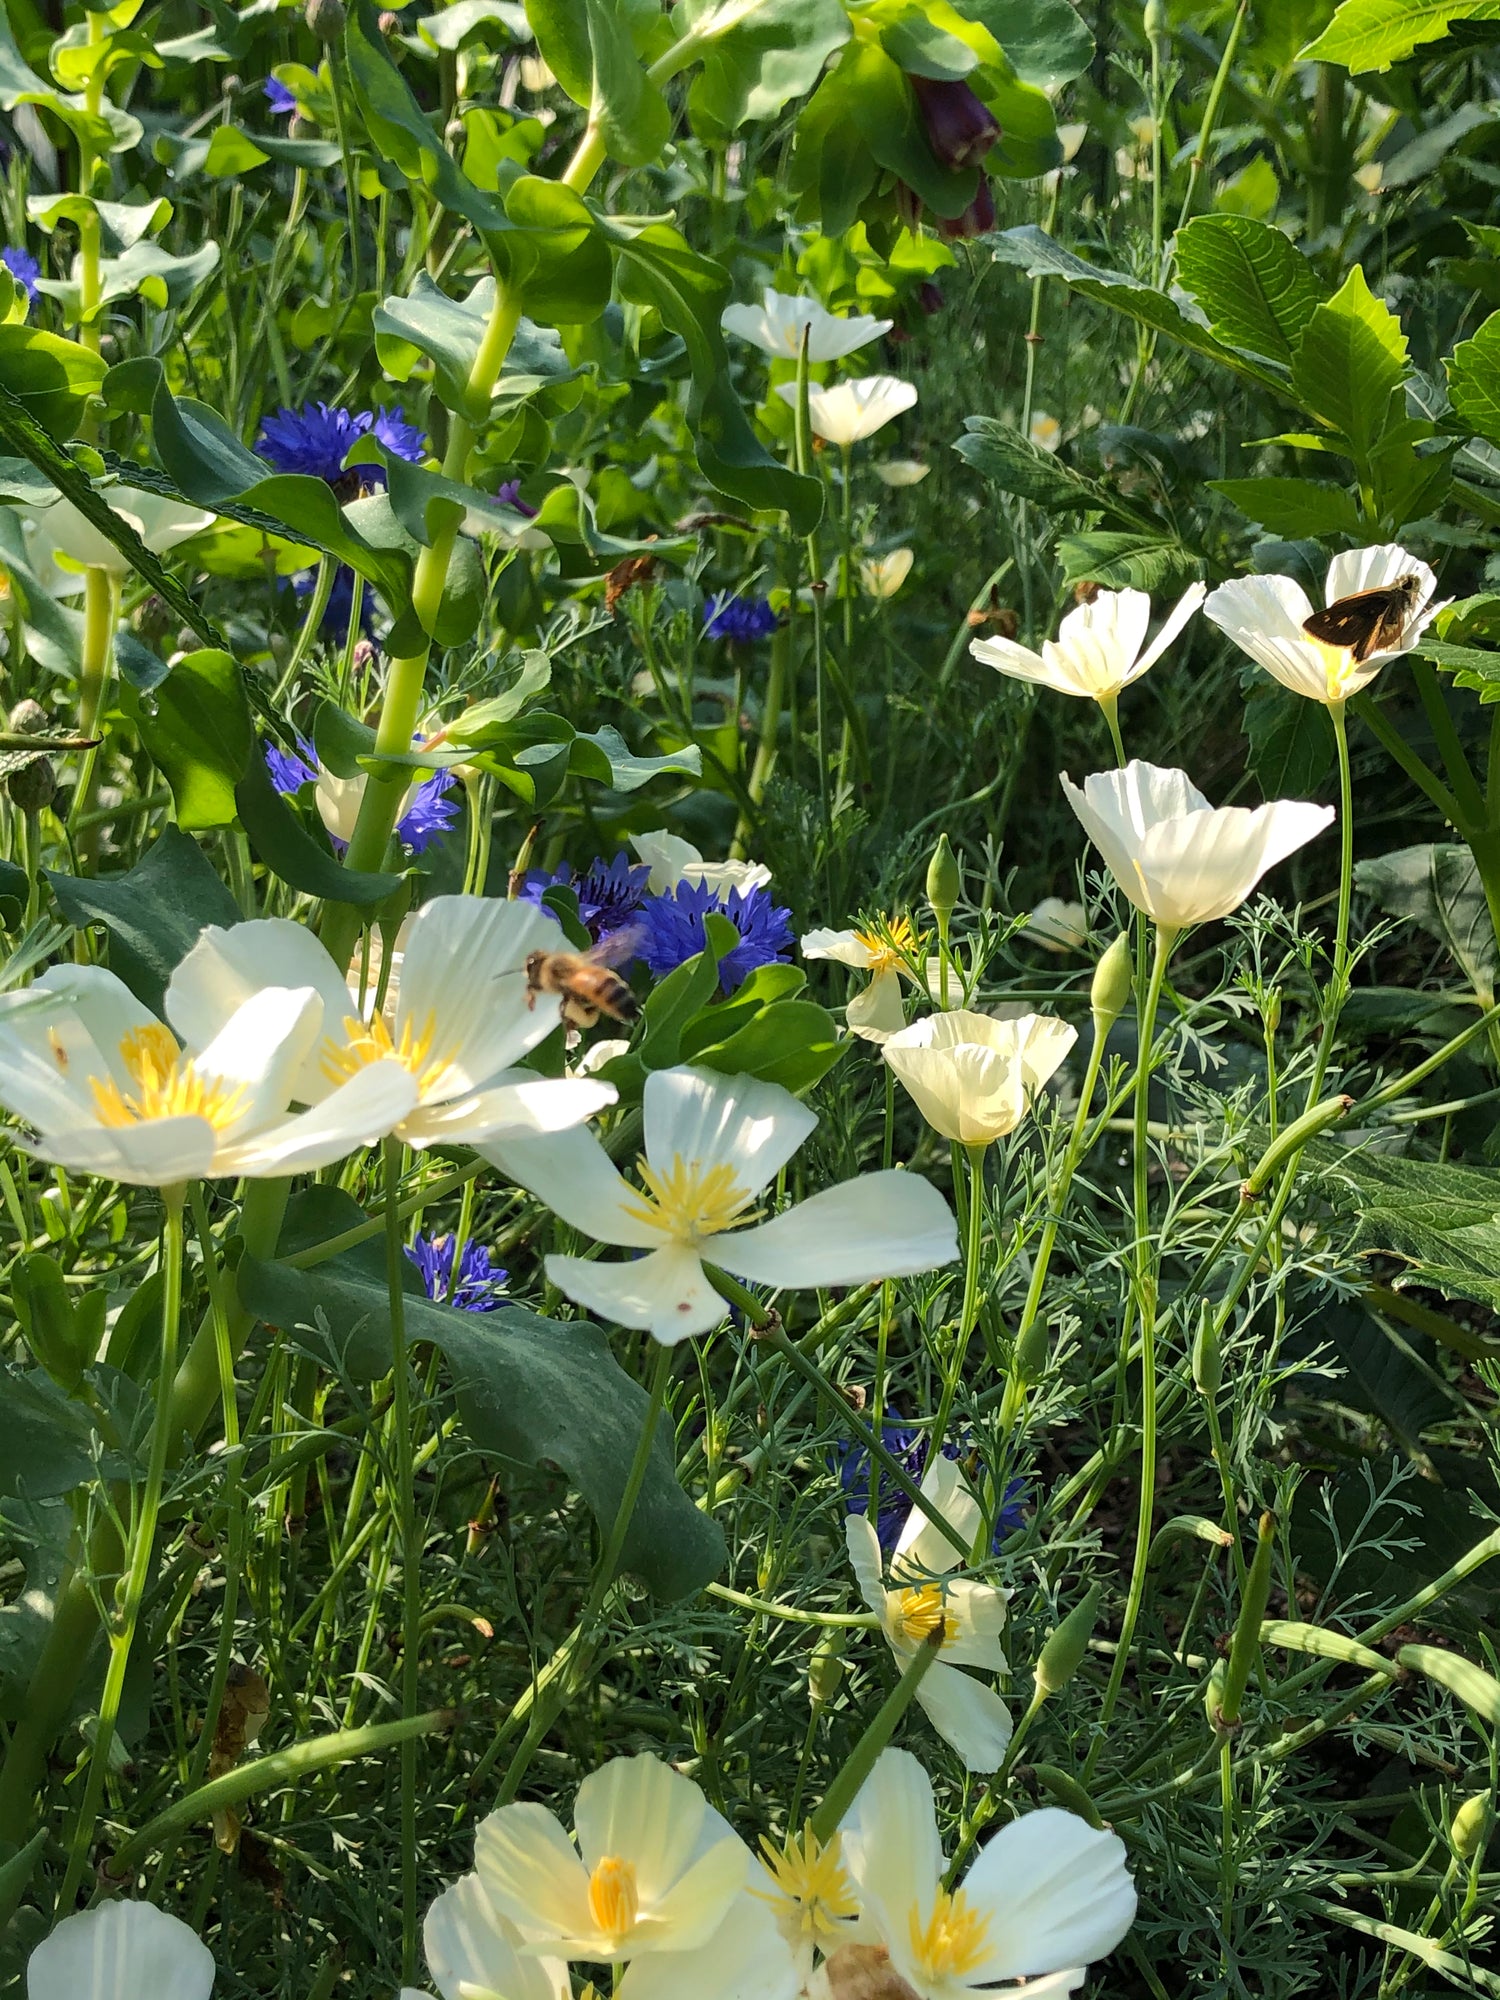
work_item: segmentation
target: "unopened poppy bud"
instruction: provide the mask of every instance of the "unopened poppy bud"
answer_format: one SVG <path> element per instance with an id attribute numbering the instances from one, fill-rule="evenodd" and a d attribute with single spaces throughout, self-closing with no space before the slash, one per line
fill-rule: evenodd
<path id="1" fill-rule="evenodd" d="M 961 874 L 946 834 L 942 834 L 933 853 L 926 876 L 926 896 L 942 934 L 946 934 L 947 926 L 961 893 Z"/>
<path id="2" fill-rule="evenodd" d="M 1046 1640 L 1034 1668 L 1034 1679 L 1038 1692 L 1045 1696 L 1053 1695 L 1068 1683 L 1081 1665 L 1096 1623 L 1100 1596 L 1099 1586 L 1095 1583 L 1072 1610 L 1060 1622 Z"/>
<path id="3" fill-rule="evenodd" d="M 1228 1669 L 1227 1660 L 1220 1658 L 1213 1663 L 1204 1690 L 1204 1706 L 1207 1720 L 1216 1731 L 1223 1727 L 1223 1698 Z"/>
<path id="4" fill-rule="evenodd" d="M 939 220 L 939 235 L 946 240 L 967 240 L 986 234 L 996 227 L 997 215 L 992 192 L 988 181 L 981 175 L 974 200 L 958 218 Z"/>
<path id="5" fill-rule="evenodd" d="M 11 733 L 31 735 L 46 734 L 50 726 L 49 718 L 45 709 L 34 700 L 27 698 L 16 703 L 9 714 L 8 726 Z"/>
<path id="6" fill-rule="evenodd" d="M 1129 932 L 1121 932 L 1104 954 L 1097 965 L 1091 987 L 1091 1007 L 1096 1033 L 1105 1032 L 1120 1015 L 1131 996 L 1133 973 Z"/>
<path id="7" fill-rule="evenodd" d="M 1222 1354 L 1218 1331 L 1211 1313 L 1206 1311 L 1193 1340 L 1191 1363 L 1194 1386 L 1201 1395 L 1208 1399 L 1216 1398 L 1222 1381 Z"/>
<path id="8" fill-rule="evenodd" d="M 814 1710 L 826 1705 L 836 1698 L 843 1681 L 845 1669 L 842 1657 L 844 1638 L 841 1630 L 830 1628 L 815 1647 L 809 1662 L 808 1679 L 809 1697 Z"/>
<path id="9" fill-rule="evenodd" d="M 1271 989 L 1266 998 L 1264 1013 L 1264 1021 L 1266 1032 L 1273 1036 L 1279 1029 L 1282 1010 L 1282 990 L 1278 987 Z"/>
<path id="10" fill-rule="evenodd" d="M 308 26 L 317 38 L 327 44 L 335 43 L 343 36 L 346 20 L 346 10 L 341 0 L 307 0 L 305 15 Z"/>
<path id="11" fill-rule="evenodd" d="M 1469 1863 L 1487 1847 L 1494 1820 L 1492 1800 L 1488 1793 L 1476 1793 L 1463 1803 L 1454 1814 L 1450 1828 L 1450 1840 L 1454 1854 L 1461 1862 Z"/>
<path id="12" fill-rule="evenodd" d="M 966 82 L 956 79 L 935 79 L 914 75 L 908 78 L 924 120 L 928 142 L 936 161 L 947 168 L 960 169 L 979 164 L 1001 136 L 1001 128 L 993 113 Z"/>
<path id="13" fill-rule="evenodd" d="M 378 17 L 378 27 L 382 36 L 388 37 L 399 32 L 402 25 L 399 14 L 388 9 L 381 12 Z"/>
<path id="14" fill-rule="evenodd" d="M 8 773 L 6 788 L 10 801 L 24 813 L 39 813 L 51 804 L 57 789 L 56 776 L 49 760 L 44 754 L 30 757 Z"/>
<path id="15" fill-rule="evenodd" d="M 1149 43 L 1167 43 L 1170 35 L 1170 18 L 1165 0 L 1146 0 L 1142 23 L 1144 33 Z"/>

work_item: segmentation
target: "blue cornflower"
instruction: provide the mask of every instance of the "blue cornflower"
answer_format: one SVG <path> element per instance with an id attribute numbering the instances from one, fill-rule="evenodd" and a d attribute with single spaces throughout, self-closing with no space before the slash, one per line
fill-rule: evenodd
<path id="1" fill-rule="evenodd" d="M 777 615 L 767 599 L 741 596 L 726 591 L 712 595 L 703 606 L 704 633 L 706 637 L 748 643 L 767 636 L 777 629 Z"/>
<path id="2" fill-rule="evenodd" d="M 457 821 L 461 809 L 459 799 L 447 796 L 454 782 L 452 770 L 443 770 L 434 773 L 417 787 L 411 796 L 411 803 L 396 825 L 397 836 L 415 854 L 420 854 L 449 831 Z"/>
<path id="3" fill-rule="evenodd" d="M 320 627 L 323 633 L 341 644 L 347 636 L 353 601 L 354 572 L 347 565 L 340 565 L 336 570 Z M 368 583 L 361 597 L 360 630 L 368 637 L 374 637 L 374 601 Z M 299 602 L 311 598 L 316 585 L 317 571 L 309 570 L 297 574 L 293 579 L 293 590 Z"/>
<path id="4" fill-rule="evenodd" d="M 270 76 L 264 81 L 263 88 L 269 111 L 279 117 L 297 112 L 297 101 L 288 88 L 276 78 Z"/>
<path id="5" fill-rule="evenodd" d="M 395 455 L 413 461 L 422 458 L 426 435 L 404 422 L 401 407 L 377 413 L 355 412 L 319 401 L 296 411 L 284 408 L 264 419 L 256 449 L 278 472 L 310 475 L 337 486 L 351 479 L 368 488 L 385 484 L 384 467 L 371 464 L 345 470 L 344 459 L 357 440 L 371 433 Z"/>
<path id="6" fill-rule="evenodd" d="M 297 732 L 295 751 L 288 751 L 268 740 L 264 745 L 265 761 L 274 789 L 282 795 L 293 795 L 305 784 L 316 783 L 320 771 L 315 746 L 306 738 Z"/>
<path id="7" fill-rule="evenodd" d="M 40 270 L 37 260 L 23 247 L 11 246 L 0 250 L 0 260 L 18 286 L 24 291 L 28 306 L 34 301 L 37 295 Z"/>
<path id="8" fill-rule="evenodd" d="M 651 864 L 633 864 L 622 850 L 609 864 L 597 858 L 582 875 L 575 878 L 571 865 L 565 863 L 555 871 L 530 870 L 519 889 L 522 898 L 541 906 L 545 890 L 555 886 L 573 887 L 577 902 L 579 919 L 596 943 L 624 928 L 643 906 Z"/>
<path id="9" fill-rule="evenodd" d="M 757 967 L 789 958 L 793 942 L 791 911 L 773 903 L 769 890 L 761 886 L 731 890 L 725 899 L 706 883 L 683 880 L 673 890 L 647 898 L 642 907 L 644 933 L 639 955 L 655 978 L 661 978 L 706 949 L 704 917 L 716 913 L 727 917 L 740 933 L 741 942 L 719 960 L 719 983 L 724 994 L 732 994 Z"/>
<path id="10" fill-rule="evenodd" d="M 491 1252 L 472 1240 L 465 1241 L 455 1282 L 454 1267 L 455 1238 L 451 1234 L 428 1239 L 420 1234 L 404 1253 L 420 1272 L 428 1298 L 471 1312 L 490 1312 L 503 1305 L 508 1272 L 495 1263 Z"/>
<path id="11" fill-rule="evenodd" d="M 920 1485 L 930 1444 L 926 1430 L 896 1421 L 885 1421 L 881 1427 L 882 1442 L 914 1482 Z M 850 1514 L 866 1514 L 869 1500 L 869 1453 L 863 1445 L 841 1442 L 836 1448 L 840 1482 L 848 1498 Z M 911 1502 L 885 1477 L 880 1482 L 881 1503 L 876 1528 L 879 1545 L 889 1558 L 911 1511 Z M 1024 1524 L 1022 1505 L 1025 1495 L 1024 1481 L 1010 1481 L 994 1524 L 992 1546 L 997 1552 L 1006 1537 Z M 957 1461 L 970 1447 L 950 1438 L 943 1447 L 943 1457 Z"/>

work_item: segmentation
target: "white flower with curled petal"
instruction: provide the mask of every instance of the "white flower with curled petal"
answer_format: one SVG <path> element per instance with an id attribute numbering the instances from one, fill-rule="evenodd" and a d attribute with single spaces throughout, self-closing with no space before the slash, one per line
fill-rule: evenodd
<path id="1" fill-rule="evenodd" d="M 909 547 L 900 547 L 882 556 L 862 559 L 859 566 L 861 584 L 866 594 L 880 601 L 889 600 L 897 594 L 909 575 L 914 563 L 914 553 Z"/>
<path id="2" fill-rule="evenodd" d="M 1244 902 L 1267 871 L 1327 828 L 1335 818 L 1333 808 L 1297 801 L 1276 801 L 1257 808 L 1213 808 L 1184 772 L 1133 761 L 1122 769 L 1090 775 L 1081 791 L 1064 773 L 1060 780 L 1073 809 L 1128 899 L 1171 933 L 1229 915 Z"/>
<path id="3" fill-rule="evenodd" d="M 731 304 L 720 317 L 724 332 L 749 341 L 773 359 L 796 361 L 800 356 L 806 329 L 808 358 L 812 365 L 843 359 L 892 329 L 893 321 L 858 315 L 842 316 L 829 313 L 816 299 L 785 295 L 768 286 L 763 292 L 761 305 Z"/>
<path id="4" fill-rule="evenodd" d="M 808 932 L 799 943 L 804 958 L 828 960 L 872 974 L 868 984 L 848 1001 L 844 1015 L 850 1031 L 864 1039 L 880 1044 L 906 1026 L 900 983 L 901 976 L 907 976 L 906 955 L 915 952 L 918 944 L 910 918 L 904 916 L 893 919 L 882 936 L 881 931 L 852 929 L 841 930 L 821 929 Z"/>
<path id="5" fill-rule="evenodd" d="M 570 2000 L 571 1991 L 566 1958 L 527 1953 L 525 1934 L 497 1904 L 480 1875 L 471 1872 L 441 1894 L 428 1909 L 424 1922 L 423 1939 L 427 1963 L 441 2000 L 470 2000 L 477 1994 L 502 1993 L 506 2000 Z"/>
<path id="6" fill-rule="evenodd" d="M 667 894 L 683 881 L 704 884 L 723 897 L 730 892 L 769 885 L 772 871 L 762 863 L 732 860 L 714 862 L 705 860 L 700 851 L 687 840 L 662 828 L 628 836 L 639 859 L 651 867 L 647 887 L 652 894 Z"/>
<path id="7" fill-rule="evenodd" d="M 314 1104 L 369 1066 L 394 1063 L 413 1081 L 414 1101 L 395 1130 L 412 1147 L 565 1130 L 615 1101 L 614 1087 L 589 1077 L 544 1077 L 516 1065 L 558 1025 L 557 996 L 530 993 L 524 967 L 529 953 L 566 948 L 562 931 L 550 915 L 525 902 L 447 895 L 425 904 L 402 930 L 399 979 L 381 1012 L 364 1011 L 324 946 L 306 927 L 286 919 L 257 919 L 229 928 L 209 927 L 173 974 L 167 997 L 168 1015 L 195 1047 L 210 1038 L 231 1011 L 267 982 L 311 985 L 323 998 L 322 1030 L 301 1065 L 296 1086 L 303 1101 Z"/>
<path id="8" fill-rule="evenodd" d="M 1388 661 L 1412 649 L 1447 601 L 1433 603 L 1437 580 L 1431 568 L 1394 543 L 1335 554 L 1326 570 L 1324 608 L 1351 596 L 1415 578 L 1412 600 L 1395 643 L 1356 661 L 1353 648 L 1331 644 L 1308 635 L 1304 622 L 1315 614 L 1304 590 L 1293 578 L 1278 574 L 1246 576 L 1220 585 L 1205 602 L 1205 615 L 1266 671 L 1293 692 L 1331 706 L 1342 703 L 1365 687 Z"/>
<path id="9" fill-rule="evenodd" d="M 1015 1130 L 1076 1041 L 1076 1030 L 1057 1018 L 1012 1007 L 985 1013 L 959 1008 L 924 1018 L 884 1041 L 883 1056 L 928 1123 L 943 1136 L 966 1147 L 985 1146 Z"/>
<path id="10" fill-rule="evenodd" d="M 898 1537 L 886 1582 L 877 1530 L 865 1514 L 849 1514 L 845 1526 L 849 1557 L 864 1600 L 880 1616 L 885 1636 L 902 1668 L 941 1625 L 943 1635 L 938 1659 L 928 1668 L 917 1688 L 916 1701 L 971 1772 L 990 1773 L 1001 1765 L 1013 1731 L 1009 1710 L 991 1686 L 961 1668 L 1004 1674 L 1008 1663 L 998 1640 L 1006 1620 L 1007 1593 L 990 1585 L 948 1575 L 960 1559 L 956 1546 L 923 1511 L 914 1507 Z M 923 1476 L 921 1490 L 970 1548 L 981 1528 L 980 1503 L 953 1461 L 941 1455 Z"/>
<path id="11" fill-rule="evenodd" d="M 324 1000 L 311 984 L 261 984 L 225 1009 L 208 1036 L 186 1046 L 111 973 L 99 967 L 63 966 L 46 971 L 29 989 L 0 997 L 0 1103 L 31 1127 L 36 1137 L 17 1141 L 23 1148 L 65 1167 L 131 1184 L 171 1188 L 193 1178 L 280 1176 L 327 1166 L 385 1135 L 411 1110 L 415 1095 L 410 1080 L 395 1063 L 380 1063 L 328 1093 L 314 1109 L 288 1116 L 302 1067 L 324 1029 Z"/>
<path id="12" fill-rule="evenodd" d="M 752 1283 L 791 1289 L 848 1285 L 935 1269 L 958 1259 L 956 1228 L 945 1199 L 920 1175 L 897 1171 L 873 1172 L 823 1191 L 765 1221 L 754 1204 L 817 1125 L 816 1115 L 783 1088 L 754 1078 L 683 1067 L 649 1074 L 643 1091 L 644 1149 L 638 1189 L 621 1175 L 596 1137 L 582 1128 L 547 1138 L 487 1142 L 478 1148 L 487 1159 L 546 1203 L 561 1219 L 599 1242 L 647 1254 L 621 1262 L 554 1254 L 546 1258 L 546 1276 L 569 1298 L 619 1325 L 647 1330 L 664 1345 L 713 1330 L 728 1312 L 703 1267 L 711 1264 Z"/>
<path id="13" fill-rule="evenodd" d="M 30 1955 L 26 1971 L 26 2000 L 209 2000 L 216 1969 L 212 1954 L 188 1924 L 144 1902 L 113 1901 L 64 1918 Z"/>
<path id="14" fill-rule="evenodd" d="M 72 596 L 83 590 L 85 568 L 100 568 L 121 579 L 133 573 L 125 554 L 69 501 L 60 498 L 24 523 L 28 551 L 41 581 L 56 596 Z M 111 510 L 134 529 L 151 552 L 162 554 L 214 524 L 214 514 L 126 485 L 115 485 L 99 490 Z"/>
<path id="15" fill-rule="evenodd" d="M 1003 673 L 1072 696 L 1112 702 L 1159 659 L 1205 599 L 1205 586 L 1196 583 L 1180 599 L 1149 646 L 1146 642 L 1152 611 L 1150 596 L 1138 590 L 1099 591 L 1090 601 L 1078 605 L 1062 619 L 1057 639 L 1044 641 L 1040 655 L 1010 639 L 999 637 L 971 641 L 971 656 Z"/>
<path id="16" fill-rule="evenodd" d="M 1025 1978 L 1025 1997 L 1069 1992 L 1082 1982 L 1087 1965 L 1104 1957 L 1120 1943 L 1134 1922 L 1137 1898 L 1120 1839 L 1057 1807 L 1024 1813 L 990 1837 L 958 1886 L 944 1887 L 947 1865 L 937 1828 L 931 1781 L 916 1759 L 902 1750 L 882 1752 L 843 1826 L 844 1851 L 865 1906 L 865 1920 L 889 1955 L 889 1966 L 920 2000 L 957 2000 L 999 1982 Z"/>
<path id="17" fill-rule="evenodd" d="M 880 375 L 837 382 L 826 388 L 809 388 L 809 415 L 813 430 L 823 440 L 845 449 L 872 436 L 893 419 L 915 405 L 919 396 L 915 385 L 892 376 Z M 777 384 L 777 394 L 795 409 L 799 391 L 796 381 Z"/>

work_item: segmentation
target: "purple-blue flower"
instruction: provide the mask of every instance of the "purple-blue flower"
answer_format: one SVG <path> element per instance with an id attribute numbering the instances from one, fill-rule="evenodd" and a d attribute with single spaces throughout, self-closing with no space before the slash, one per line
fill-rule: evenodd
<path id="1" fill-rule="evenodd" d="M 472 1240 L 465 1241 L 455 1282 L 454 1270 L 455 1239 L 451 1234 L 428 1239 L 420 1234 L 404 1253 L 420 1272 L 428 1298 L 470 1312 L 490 1312 L 503 1305 L 508 1272 L 496 1264 L 490 1251 Z"/>
<path id="2" fill-rule="evenodd" d="M 410 806 L 396 825 L 396 832 L 401 841 L 415 854 L 420 854 L 449 831 L 457 821 L 461 810 L 459 799 L 447 795 L 454 782 L 452 770 L 434 772 L 415 789 Z"/>
<path id="3" fill-rule="evenodd" d="M 520 498 L 521 479 L 517 477 L 502 483 L 496 490 L 495 499 L 498 504 L 510 507 L 527 518 L 535 518 L 538 511 Z"/>
<path id="4" fill-rule="evenodd" d="M 270 111 L 273 115 L 282 116 L 295 113 L 297 109 L 297 101 L 288 88 L 276 78 L 268 76 L 263 85 L 264 94 Z"/>
<path id="5" fill-rule="evenodd" d="M 426 435 L 404 421 L 400 406 L 376 413 L 352 411 L 318 401 L 294 411 L 284 407 L 264 419 L 255 450 L 279 472 L 314 476 L 336 487 L 351 479 L 366 488 L 384 485 L 384 468 L 373 463 L 346 470 L 344 461 L 351 447 L 369 433 L 395 455 L 414 462 L 424 456 Z"/>
<path id="6" fill-rule="evenodd" d="M 353 602 L 354 573 L 347 565 L 340 565 L 335 572 L 320 628 L 324 634 L 341 644 L 347 636 Z M 372 637 L 374 630 L 374 601 L 371 589 L 367 583 L 361 599 L 360 628 L 366 637 Z M 299 602 L 309 599 L 316 588 L 317 572 L 309 569 L 293 577 L 293 590 Z"/>
<path id="7" fill-rule="evenodd" d="M 920 1484 L 930 1444 L 926 1430 L 889 1419 L 881 1425 L 882 1442 L 915 1484 Z M 864 1444 L 841 1442 L 836 1448 L 838 1473 L 852 1515 L 868 1512 L 870 1456 Z M 880 1481 L 881 1504 L 876 1525 L 878 1543 L 889 1558 L 911 1511 L 911 1501 L 885 1476 Z M 992 1546 L 997 1552 L 1007 1536 L 1025 1524 L 1022 1505 L 1025 1495 L 1024 1481 L 1011 1480 L 993 1526 Z M 970 1447 L 950 1438 L 943 1447 L 943 1457 L 957 1461 Z"/>
<path id="8" fill-rule="evenodd" d="M 265 763 L 275 791 L 283 795 L 295 794 L 305 784 L 316 783 L 319 773 L 317 754 L 314 745 L 298 732 L 295 737 L 296 749 L 290 752 L 268 740 L 264 745 Z"/>
<path id="9" fill-rule="evenodd" d="M 650 873 L 650 864 L 633 864 L 622 850 L 609 864 L 597 858 L 581 876 L 575 877 L 572 867 L 565 863 L 555 871 L 530 870 L 520 886 L 520 897 L 541 906 L 545 891 L 557 885 L 573 888 L 577 901 L 579 919 L 596 943 L 624 928 L 641 910 Z"/>
<path id="10" fill-rule="evenodd" d="M 778 619 L 768 599 L 741 596 L 725 591 L 711 596 L 703 606 L 704 635 L 709 638 L 749 643 L 769 635 L 777 629 Z"/>
<path id="11" fill-rule="evenodd" d="M 0 250 L 0 260 L 15 282 L 25 293 L 28 306 L 34 301 L 37 295 L 40 270 L 37 260 L 23 247 L 11 246 Z"/>
<path id="12" fill-rule="evenodd" d="M 740 942 L 719 960 L 719 982 L 723 992 L 730 995 L 760 966 L 789 959 L 793 943 L 791 910 L 775 904 L 768 889 L 762 886 L 731 890 L 725 899 L 705 883 L 684 880 L 669 892 L 649 897 L 642 906 L 643 937 L 639 954 L 655 978 L 661 978 L 706 949 L 705 919 L 708 914 L 725 915 L 740 933 Z"/>

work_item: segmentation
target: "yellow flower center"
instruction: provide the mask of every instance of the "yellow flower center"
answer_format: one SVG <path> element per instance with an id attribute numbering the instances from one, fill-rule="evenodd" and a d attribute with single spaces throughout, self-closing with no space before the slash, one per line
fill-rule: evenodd
<path id="1" fill-rule="evenodd" d="M 951 1893 L 939 1887 L 930 1918 L 924 1928 L 918 1903 L 912 1906 L 908 1925 L 912 1953 L 926 1980 L 936 1982 L 948 1977 L 963 1978 L 983 1963 L 990 1920 L 989 1913 L 972 1909 L 962 1889 Z"/>
<path id="2" fill-rule="evenodd" d="M 893 1620 L 896 1637 L 914 1646 L 922 1644 L 937 1630 L 945 1626 L 945 1612 L 940 1586 L 929 1584 L 903 1589 L 896 1593 Z"/>
<path id="3" fill-rule="evenodd" d="M 637 1204 L 626 1204 L 625 1212 L 673 1240 L 690 1244 L 735 1226 L 755 1220 L 759 1212 L 743 1213 L 752 1196 L 737 1181 L 732 1164 L 724 1163 L 708 1166 L 676 1156 L 668 1173 L 658 1173 L 642 1158 L 637 1169 L 649 1195 Z"/>
<path id="4" fill-rule="evenodd" d="M 436 1093 L 439 1082 L 450 1063 L 446 1053 L 434 1054 L 435 1022 L 430 1013 L 420 1025 L 410 1021 L 403 1023 L 399 1036 L 394 1035 L 384 1016 L 377 1014 L 367 1022 L 354 1014 L 345 1018 L 346 1043 L 325 1042 L 321 1063 L 322 1072 L 332 1081 L 340 1084 L 376 1062 L 394 1059 L 415 1078 L 421 1098 Z"/>
<path id="5" fill-rule="evenodd" d="M 763 1835 L 761 1843 L 767 1865 L 784 1900 L 796 1906 L 800 1930 L 807 1939 L 820 1940 L 838 1935 L 841 1922 L 858 1914 L 858 1901 L 841 1857 L 841 1836 L 835 1833 L 826 1845 L 821 1846 L 809 1825 L 800 1839 L 794 1834 L 782 1849 Z M 764 1892 L 753 1892 L 770 1902 Z"/>
<path id="6" fill-rule="evenodd" d="M 854 938 L 873 956 L 869 970 L 874 973 L 895 969 L 903 964 L 903 955 L 914 953 L 916 949 L 916 936 L 911 919 L 904 915 L 890 920 L 883 932 L 872 929 L 855 929 Z"/>
<path id="7" fill-rule="evenodd" d="M 219 1131 L 232 1122 L 244 1107 L 246 1088 L 202 1076 L 183 1054 L 174 1036 L 166 1026 L 154 1023 L 128 1032 L 119 1043 L 119 1058 L 132 1083 L 126 1089 L 113 1079 L 90 1079 L 97 1117 L 105 1127 L 119 1127 L 183 1116 L 198 1116 Z"/>
<path id="8" fill-rule="evenodd" d="M 600 1932 L 618 1946 L 635 1927 L 639 1912 L 639 1899 L 635 1868 L 631 1862 L 616 1856 L 605 1856 L 597 1863 L 590 1876 L 588 1892 L 590 1912 Z"/>

